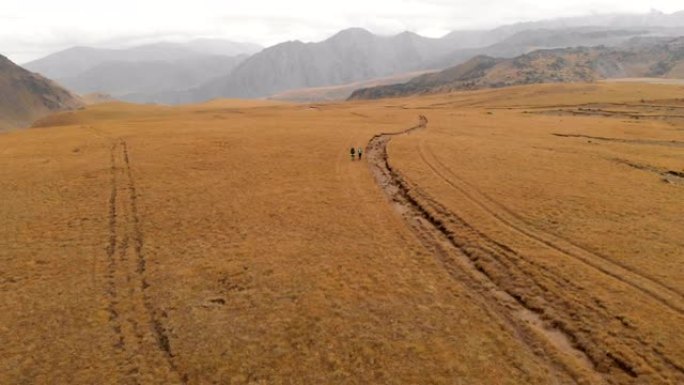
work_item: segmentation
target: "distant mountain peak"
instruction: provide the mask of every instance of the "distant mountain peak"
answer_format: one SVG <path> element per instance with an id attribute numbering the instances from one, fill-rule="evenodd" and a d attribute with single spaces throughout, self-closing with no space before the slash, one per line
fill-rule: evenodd
<path id="1" fill-rule="evenodd" d="M 393 38 L 401 40 L 405 40 L 412 41 L 418 39 L 429 39 L 411 31 L 404 31 L 394 36 L 393 37 Z"/>
<path id="2" fill-rule="evenodd" d="M 364 38 L 376 36 L 368 30 L 362 28 L 356 27 L 351 28 L 345 29 L 339 32 L 332 36 L 329 40 L 342 39 L 349 39 Z"/>

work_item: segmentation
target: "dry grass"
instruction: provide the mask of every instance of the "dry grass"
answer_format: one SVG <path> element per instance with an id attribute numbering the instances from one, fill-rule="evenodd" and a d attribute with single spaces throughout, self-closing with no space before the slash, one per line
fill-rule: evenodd
<path id="1" fill-rule="evenodd" d="M 364 163 L 349 161 L 348 147 L 365 145 L 375 133 L 407 129 L 421 113 L 431 119 L 428 129 L 390 142 L 390 161 L 419 189 L 491 237 L 519 252 L 525 267 L 544 265 L 548 294 L 538 292 L 539 269 L 515 270 L 507 290 L 538 296 L 551 322 L 559 318 L 589 349 L 605 349 L 636 367 L 637 379 L 615 369 L 615 363 L 596 360 L 606 380 L 628 383 L 680 382 L 684 356 L 682 315 L 629 282 L 644 286 L 675 307 L 682 303 L 681 293 L 684 186 L 662 182 L 662 175 L 627 164 L 649 165 L 655 170 L 683 168 L 682 147 L 558 137 L 554 133 L 655 141 L 684 140 L 681 125 L 662 120 L 529 113 L 535 106 L 668 100 L 682 93 L 679 87 L 651 85 L 605 84 L 578 86 L 538 86 L 385 101 L 308 106 L 255 102 L 223 101 L 173 108 L 112 103 L 43 120 L 39 128 L 0 135 L 0 219 L 0 383 L 344 383 L 542 384 L 574 382 L 572 374 L 554 371 L 529 341 L 523 341 L 502 319 L 482 306 L 477 292 L 453 278 L 392 209 Z M 571 240 L 597 258 L 628 268 L 627 283 L 598 271 L 503 224 L 498 216 L 556 244 Z M 562 287 L 548 275 L 562 277 L 575 285 Z M 495 272 L 496 266 L 483 260 L 483 268 Z"/>
<path id="2" fill-rule="evenodd" d="M 441 100 L 411 102 L 431 119 L 428 130 L 396 139 L 390 146 L 390 159 L 409 181 L 421 190 L 417 200 L 433 198 L 466 223 L 452 225 L 452 230 L 463 237 L 465 245 L 481 251 L 476 263 L 498 284 L 569 335 L 580 349 L 588 353 L 595 366 L 619 383 L 677 383 L 683 381 L 684 344 L 679 336 L 684 325 L 683 251 L 684 247 L 684 179 L 676 175 L 684 170 L 684 133 L 682 126 L 681 87 L 595 85 L 591 86 L 566 86 L 562 92 L 551 86 L 452 95 L 448 106 Z M 461 103 L 474 106 L 467 108 L 451 108 Z M 497 245 L 505 245 L 511 250 L 497 249 Z M 472 101 L 479 96 L 483 104 Z M 473 229 L 481 234 L 467 233 Z"/>

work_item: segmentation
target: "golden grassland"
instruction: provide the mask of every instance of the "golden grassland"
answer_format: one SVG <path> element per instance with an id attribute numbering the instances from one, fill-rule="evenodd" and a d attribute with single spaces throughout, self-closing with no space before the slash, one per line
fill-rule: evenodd
<path id="1" fill-rule="evenodd" d="M 455 214 L 460 221 L 446 225 L 459 236 L 464 249 L 473 249 L 475 264 L 497 284 L 568 335 L 599 371 L 611 373 L 608 378 L 618 383 L 677 383 L 682 381 L 682 334 L 684 303 L 683 267 L 684 247 L 684 112 L 682 100 L 675 98 L 682 88 L 563 86 L 536 87 L 532 96 L 529 88 L 482 92 L 478 95 L 489 100 L 483 108 L 461 109 L 458 104 L 469 102 L 454 94 L 451 100 L 420 101 L 424 114 L 431 116 L 429 129 L 395 139 L 390 145 L 389 158 L 418 191 L 415 198 L 425 206 Z"/>
<path id="2" fill-rule="evenodd" d="M 684 381 L 683 297 L 684 186 L 678 174 L 684 167 L 684 118 L 681 86 L 638 84 L 532 86 L 370 102 L 307 105 L 270 102 L 224 101 L 177 107 L 102 104 L 44 119 L 33 129 L 0 134 L 0 219 L 0 383 L 160 383 L 309 384 L 313 383 L 454 384 L 676 383 Z M 561 333 L 590 363 L 582 369 L 561 370 L 542 342 L 527 339 L 484 299 L 488 294 L 456 278 L 389 203 L 365 161 L 349 161 L 349 146 L 365 146 L 376 133 L 398 132 L 415 125 L 418 115 L 428 116 L 428 127 L 392 139 L 388 146 L 389 162 L 405 180 L 417 203 L 438 215 L 461 219 L 445 223 L 490 282 L 539 315 L 548 330 Z"/>

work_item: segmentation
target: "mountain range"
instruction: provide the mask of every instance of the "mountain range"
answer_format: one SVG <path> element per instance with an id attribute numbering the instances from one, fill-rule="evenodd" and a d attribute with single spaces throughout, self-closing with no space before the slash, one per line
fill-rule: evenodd
<path id="1" fill-rule="evenodd" d="M 39 75 L 28 71 L 15 64 L 0 54 L 0 130 L 19 127 L 28 126 L 35 120 L 54 112 L 78 108 L 84 105 L 79 98 L 50 80 Z"/>
<path id="2" fill-rule="evenodd" d="M 153 102 L 152 95 L 167 92 L 173 92 L 198 86 L 214 78 L 228 73 L 250 55 L 260 51 L 263 47 L 247 43 L 239 43 L 223 40 L 199 39 L 184 43 L 158 43 L 123 49 L 110 49 L 83 47 L 74 47 L 25 64 L 25 68 L 55 80 L 64 86 L 81 94 L 94 93 L 104 93 L 120 99 L 135 102 Z"/>
<path id="3" fill-rule="evenodd" d="M 427 63 L 448 49 L 448 41 L 423 37 L 413 33 L 406 32 L 393 36 L 379 36 L 359 28 L 352 28 L 340 32 L 324 41 L 315 43 L 305 43 L 298 41 L 285 42 L 266 49 L 247 59 L 226 76 L 215 79 L 204 85 L 179 95 L 178 100 L 170 99 L 165 102 L 182 102 L 197 101 L 220 97 L 251 98 L 261 98 L 289 90 L 312 87 L 318 87 L 344 84 L 418 70 L 425 67 Z"/>
<path id="4" fill-rule="evenodd" d="M 578 47 L 558 49 L 539 50 L 513 58 L 495 58 L 487 56 L 478 56 L 464 63 L 437 73 L 426 74 L 415 78 L 405 83 L 380 86 L 356 90 L 351 96 L 351 100 L 399 97 L 421 94 L 500 87 L 539 83 L 589 82 L 605 79 L 651 77 L 672 78 L 680 78 L 684 76 L 684 37 L 672 38 L 657 38 L 645 37 L 632 39 L 618 47 Z"/>
<path id="5" fill-rule="evenodd" d="M 303 89 L 341 86 L 414 72 L 437 71 L 460 64 L 480 55 L 499 58 L 512 58 L 541 49 L 606 46 L 617 47 L 636 37 L 663 37 L 684 35 L 684 12 L 669 14 L 653 12 L 639 15 L 604 15 L 558 19 L 516 24 L 480 31 L 454 31 L 441 38 L 428 38 L 409 32 L 391 36 L 379 36 L 358 28 L 344 30 L 321 42 L 307 43 L 295 40 L 264 48 L 219 41 L 196 41 L 185 44 L 163 43 L 120 50 L 107 50 L 81 47 L 66 50 L 27 64 L 26 68 L 54 79 L 66 87 L 78 93 L 105 93 L 126 101 L 175 104 L 202 101 L 215 98 L 264 98 Z M 230 43 L 236 49 L 226 49 Z"/>

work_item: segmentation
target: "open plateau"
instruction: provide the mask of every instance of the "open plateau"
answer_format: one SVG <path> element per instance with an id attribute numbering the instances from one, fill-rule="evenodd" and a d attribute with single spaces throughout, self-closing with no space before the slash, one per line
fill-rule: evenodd
<path id="1" fill-rule="evenodd" d="M 221 99 L 198 104 L 167 106 L 107 102 L 49 115 L 23 130 L 10 130 L 0 135 L 0 384 L 684 384 L 684 85 L 635 82 L 592 82 L 526 85 L 374 100 L 298 104 L 278 101 Z M 363 159 L 350 160 L 350 147 L 363 148 Z"/>

